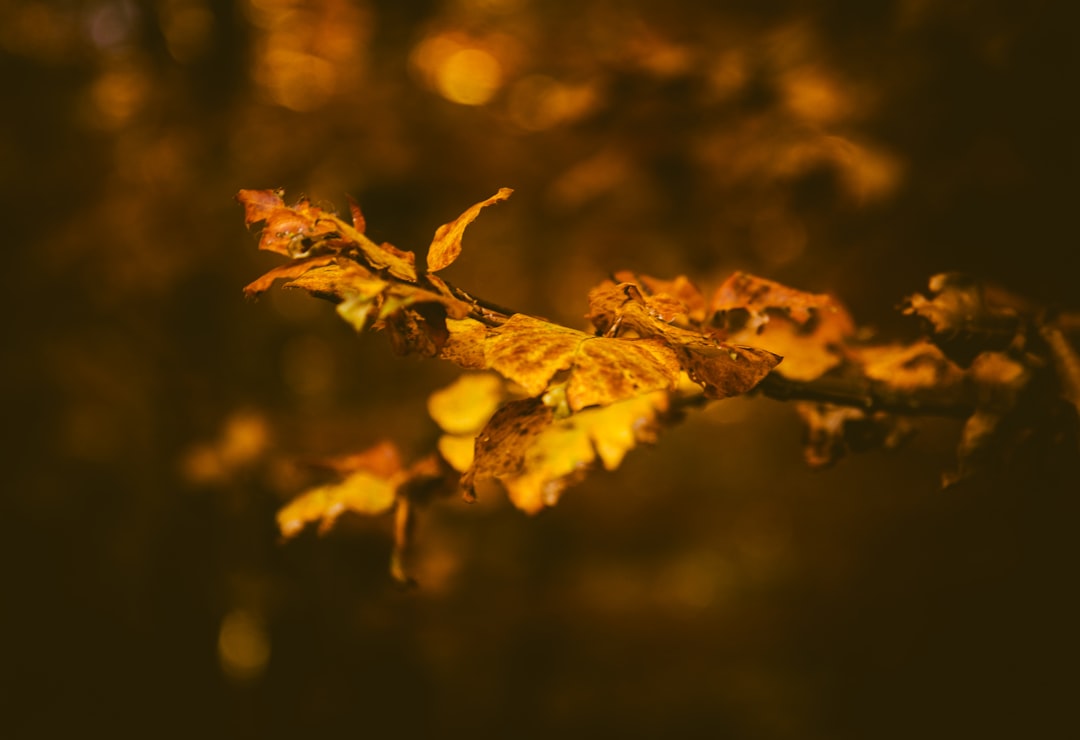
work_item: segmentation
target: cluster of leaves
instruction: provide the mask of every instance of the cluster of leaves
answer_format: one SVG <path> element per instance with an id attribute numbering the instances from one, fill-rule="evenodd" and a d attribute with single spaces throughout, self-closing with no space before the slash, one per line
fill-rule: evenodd
<path id="1" fill-rule="evenodd" d="M 409 466 L 389 441 L 359 454 L 326 464 L 341 480 L 303 493 L 279 512 L 279 529 L 288 538 L 315 521 L 324 532 L 346 511 L 370 515 L 396 510 L 394 574 L 404 580 L 403 559 L 412 512 L 435 495 L 460 490 L 471 500 L 480 481 L 497 479 L 517 507 L 532 514 L 556 503 L 565 488 L 599 466 L 612 471 L 637 444 L 652 441 L 691 406 L 756 391 L 794 403 L 807 428 L 805 458 L 813 466 L 829 465 L 848 452 L 900 444 L 913 430 L 909 417 L 923 413 L 965 417 L 957 470 L 945 476 L 948 484 L 973 474 L 1030 436 L 1036 416 L 1054 418 L 1055 442 L 1075 432 L 1076 411 L 1080 406 L 1080 363 L 1057 318 L 1011 297 L 991 301 L 977 282 L 956 274 L 933 277 L 930 295 L 909 297 L 903 311 L 924 318 L 930 335 L 913 343 L 871 343 L 861 336 L 850 314 L 831 296 L 804 292 L 746 273 L 735 273 L 707 298 L 685 275 L 669 281 L 620 271 L 588 293 L 589 332 L 499 308 L 448 283 L 437 274 L 461 254 L 463 232 L 485 207 L 506 199 L 512 191 L 503 189 L 437 229 L 422 263 L 414 253 L 368 239 L 361 209 L 350 201 L 351 223 L 303 199 L 287 207 L 280 191 L 240 191 L 248 226 L 261 226 L 260 247 L 290 258 L 244 288 L 248 296 L 260 295 L 279 280 L 337 304 L 337 312 L 359 331 L 371 329 L 387 332 L 395 351 L 448 360 L 471 372 L 429 398 L 429 414 L 444 432 L 434 452 Z"/>

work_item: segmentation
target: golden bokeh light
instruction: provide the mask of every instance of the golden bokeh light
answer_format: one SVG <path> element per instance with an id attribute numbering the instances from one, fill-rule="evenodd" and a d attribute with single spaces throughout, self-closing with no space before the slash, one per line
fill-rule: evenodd
<path id="1" fill-rule="evenodd" d="M 236 608 L 225 615 L 220 626 L 218 640 L 218 659 L 222 671 L 229 679 L 242 683 L 251 682 L 263 675 L 269 662 L 271 650 L 270 638 L 263 621 L 259 615 L 245 609 Z"/>
<path id="2" fill-rule="evenodd" d="M 160 24 L 170 55 L 178 62 L 187 63 L 203 55 L 209 46 L 214 29 L 214 15 L 202 0 L 168 0 L 160 5 Z"/>
<path id="3" fill-rule="evenodd" d="M 307 112 L 323 106 L 335 92 L 336 75 L 333 65 L 316 55 L 288 49 L 269 49 L 262 55 L 261 64 L 257 71 L 257 79 L 275 103 L 294 111 Z"/>
<path id="4" fill-rule="evenodd" d="M 258 32 L 253 46 L 252 67 L 254 80 L 272 103 L 297 112 L 309 112 L 322 108 L 360 85 L 367 68 L 365 56 L 371 25 L 366 4 L 351 3 L 344 0 L 323 0 L 307 4 L 294 0 L 249 0 L 243 8 Z"/>
<path id="5" fill-rule="evenodd" d="M 463 49 L 453 53 L 439 68 L 437 74 L 437 84 L 439 92 L 448 100 L 464 105 L 482 105 L 488 102 L 498 90 L 502 80 L 502 70 L 497 60 L 489 52 L 479 49 Z"/>
<path id="6" fill-rule="evenodd" d="M 202 485 L 221 484 L 238 472 L 249 468 L 263 458 L 271 443 L 270 427 L 264 416 L 254 411 L 243 410 L 232 413 L 224 420 L 221 431 L 215 441 L 193 445 L 180 460 L 180 472 L 188 482 Z"/>
<path id="7" fill-rule="evenodd" d="M 103 74 L 92 84 L 89 93 L 90 108 L 88 112 L 90 121 L 95 126 L 106 129 L 116 129 L 124 126 L 136 115 L 145 102 L 150 90 L 149 82 L 139 67 L 122 65 Z"/>
<path id="8" fill-rule="evenodd" d="M 429 36 L 414 48 L 410 58 L 411 65 L 428 87 L 449 101 L 468 106 L 482 106 L 491 101 L 504 85 L 511 65 L 519 52 L 516 42 L 506 35 L 496 34 L 481 41 L 456 32 L 448 32 Z"/>

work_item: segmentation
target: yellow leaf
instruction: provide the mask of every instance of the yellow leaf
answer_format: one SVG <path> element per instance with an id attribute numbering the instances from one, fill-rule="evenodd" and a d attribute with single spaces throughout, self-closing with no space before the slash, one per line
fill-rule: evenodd
<path id="1" fill-rule="evenodd" d="M 503 381 L 498 376 L 488 373 L 470 373 L 461 376 L 450 385 L 432 394 L 428 401 L 428 413 L 444 431 L 450 434 L 476 434 L 494 413 L 504 398 Z"/>
<path id="2" fill-rule="evenodd" d="M 327 531 L 342 514 L 348 511 L 370 515 L 383 513 L 393 505 L 398 488 L 409 478 L 403 470 L 397 449 L 392 443 L 382 442 L 360 453 L 328 462 L 327 466 L 340 472 L 345 476 L 340 482 L 315 487 L 299 495 L 278 511 L 277 518 L 279 529 L 285 538 L 296 536 L 308 523 L 319 522 L 321 531 Z"/>
<path id="3" fill-rule="evenodd" d="M 495 478 L 503 484 L 514 504 L 528 513 L 535 513 L 545 507 L 554 505 L 565 488 L 577 480 L 598 463 L 608 470 L 617 468 L 627 452 L 641 442 L 655 441 L 661 417 L 669 405 L 668 394 L 663 390 L 580 412 L 559 420 L 554 411 L 537 398 L 507 403 L 495 415 L 477 438 L 473 465 L 463 478 L 463 485 L 470 490 L 478 479 Z"/>
<path id="4" fill-rule="evenodd" d="M 507 199 L 513 191 L 508 188 L 501 188 L 496 194 L 485 200 L 472 206 L 455 220 L 439 227 L 430 246 L 427 258 L 427 267 L 429 272 L 436 272 L 450 265 L 460 254 L 462 247 L 462 239 L 465 228 L 475 220 L 482 209 L 487 206 Z"/>
<path id="5" fill-rule="evenodd" d="M 461 473 L 465 472 L 473 465 L 475 441 L 474 436 L 446 434 L 440 437 L 437 443 L 438 452 L 447 463 L 455 470 Z"/>
<path id="6" fill-rule="evenodd" d="M 385 479 L 366 471 L 357 471 L 339 483 L 317 487 L 302 494 L 278 511 L 277 519 L 280 531 L 286 538 L 294 536 L 309 522 L 319 522 L 321 531 L 328 530 L 342 513 L 350 511 L 362 514 L 378 514 L 388 510 L 393 504 L 398 483 L 391 479 Z"/>

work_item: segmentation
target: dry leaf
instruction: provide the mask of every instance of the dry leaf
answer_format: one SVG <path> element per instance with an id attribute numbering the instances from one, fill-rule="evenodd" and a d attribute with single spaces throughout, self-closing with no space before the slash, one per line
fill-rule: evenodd
<path id="1" fill-rule="evenodd" d="M 783 356 L 785 360 L 777 369 L 778 373 L 789 379 L 806 382 L 814 380 L 843 362 L 842 345 L 854 334 L 854 323 L 847 311 L 831 296 L 800 291 L 770 280 L 739 272 L 732 275 L 714 294 L 711 309 L 715 312 L 712 323 L 724 326 L 729 341 L 764 347 Z"/>
<path id="2" fill-rule="evenodd" d="M 662 342 L 654 339 L 617 339 L 594 336 L 522 314 L 515 314 L 503 325 L 489 331 L 484 350 L 487 365 L 521 386 L 529 396 L 535 396 L 545 391 L 560 371 L 569 371 L 566 389 L 566 397 L 571 410 L 576 411 L 591 405 L 602 405 L 661 389 L 674 388 L 679 376 L 679 366 L 675 353 Z"/>
<path id="3" fill-rule="evenodd" d="M 663 415 L 668 409 L 668 394 L 658 391 L 601 407 L 588 409 L 559 420 L 554 410 L 536 398 L 506 403 L 492 418 L 476 440 L 475 461 L 461 483 L 470 492 L 477 481 L 492 477 L 500 481 L 517 507 L 529 513 L 536 513 L 546 506 L 554 505 L 565 488 L 578 480 L 598 462 L 607 470 L 613 470 L 620 464 L 628 451 L 640 443 L 654 441 Z"/>
<path id="4" fill-rule="evenodd" d="M 908 421 L 882 412 L 869 413 L 857 408 L 806 402 L 795 403 L 796 410 L 806 426 L 804 445 L 804 459 L 811 468 L 822 468 L 831 465 L 847 454 L 860 452 L 875 448 L 894 449 L 914 435 L 914 429 Z"/>
<path id="5" fill-rule="evenodd" d="M 387 244 L 376 245 L 362 233 L 363 223 L 355 227 L 331 213 L 311 204 L 306 198 L 301 198 L 293 207 L 286 206 L 282 198 L 282 191 L 262 190 L 240 190 L 236 199 L 244 206 L 246 224 L 250 227 L 263 222 L 259 248 L 280 253 L 293 258 L 301 258 L 324 252 L 361 258 L 374 270 L 385 270 L 395 278 L 413 282 L 417 280 L 414 254 Z M 360 209 L 352 204 L 352 214 L 355 221 Z"/>
<path id="6" fill-rule="evenodd" d="M 484 355 L 484 348 L 488 333 L 488 328 L 482 323 L 470 317 L 459 320 L 447 319 L 446 324 L 448 335 L 447 340 L 440 349 L 439 357 L 466 369 L 479 370 L 488 369 L 488 364 Z"/>
<path id="7" fill-rule="evenodd" d="M 507 199 L 514 192 L 509 188 L 501 188 L 496 194 L 487 199 L 472 206 L 455 220 L 439 227 L 430 246 L 427 257 L 427 268 L 429 272 L 436 272 L 448 266 L 460 255 L 462 247 L 462 239 L 465 228 L 475 220 L 482 209 L 490 205 Z"/>
<path id="8" fill-rule="evenodd" d="M 781 361 L 781 357 L 769 351 L 748 346 L 727 344 L 699 331 L 683 328 L 667 323 L 662 307 L 642 295 L 638 287 L 631 283 L 614 284 L 608 281 L 590 291 L 590 318 L 597 327 L 609 335 L 627 328 L 639 336 L 658 340 L 674 351 L 680 367 L 713 398 L 723 398 L 742 394 L 752 389 Z"/>
<path id="9" fill-rule="evenodd" d="M 991 305 L 987 302 L 983 285 L 970 276 L 958 273 L 942 273 L 932 277 L 929 282 L 931 298 L 916 294 L 907 298 L 903 313 L 918 315 L 933 328 L 933 341 L 954 361 L 966 368 L 981 351 L 1006 349 L 1013 343 L 1022 327 L 1015 310 Z"/>

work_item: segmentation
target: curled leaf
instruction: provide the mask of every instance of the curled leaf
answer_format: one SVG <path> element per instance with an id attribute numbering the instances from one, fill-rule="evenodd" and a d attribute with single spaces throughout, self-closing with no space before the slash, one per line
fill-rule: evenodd
<path id="1" fill-rule="evenodd" d="M 616 469 L 627 453 L 641 442 L 654 442 L 669 403 L 667 392 L 659 391 L 596 408 L 591 408 L 558 420 L 553 409 L 536 398 L 509 402 L 494 415 L 476 439 L 474 463 L 461 481 L 467 491 L 471 491 L 477 481 L 492 478 L 500 481 L 517 507 L 531 514 L 557 502 L 563 490 L 598 464 L 608 470 Z"/>
<path id="2" fill-rule="evenodd" d="M 485 200 L 473 205 L 455 220 L 439 227 L 430 246 L 427 257 L 427 268 L 429 272 L 436 272 L 448 266 L 460 255 L 462 248 L 462 239 L 465 228 L 475 220 L 482 209 L 492 204 L 505 200 L 512 194 L 513 190 L 509 188 L 501 188 L 496 194 Z"/>
<path id="3" fill-rule="evenodd" d="M 245 207 L 245 220 L 248 227 L 263 224 L 258 248 L 279 253 L 294 258 L 301 258 L 323 253 L 357 257 L 374 270 L 384 270 L 394 278 L 413 282 L 417 280 L 414 254 L 397 248 L 389 244 L 375 244 L 363 234 L 364 222 L 355 203 L 349 203 L 355 226 L 302 198 L 294 206 L 285 206 L 281 190 L 240 190 L 236 199 Z"/>
<path id="4" fill-rule="evenodd" d="M 258 296 L 271 288 L 274 282 L 280 279 L 297 279 L 309 271 L 319 267 L 323 267 L 333 263 L 336 258 L 332 255 L 320 255 L 296 260 L 274 268 L 246 286 L 244 290 L 245 296 L 250 298 Z"/>

